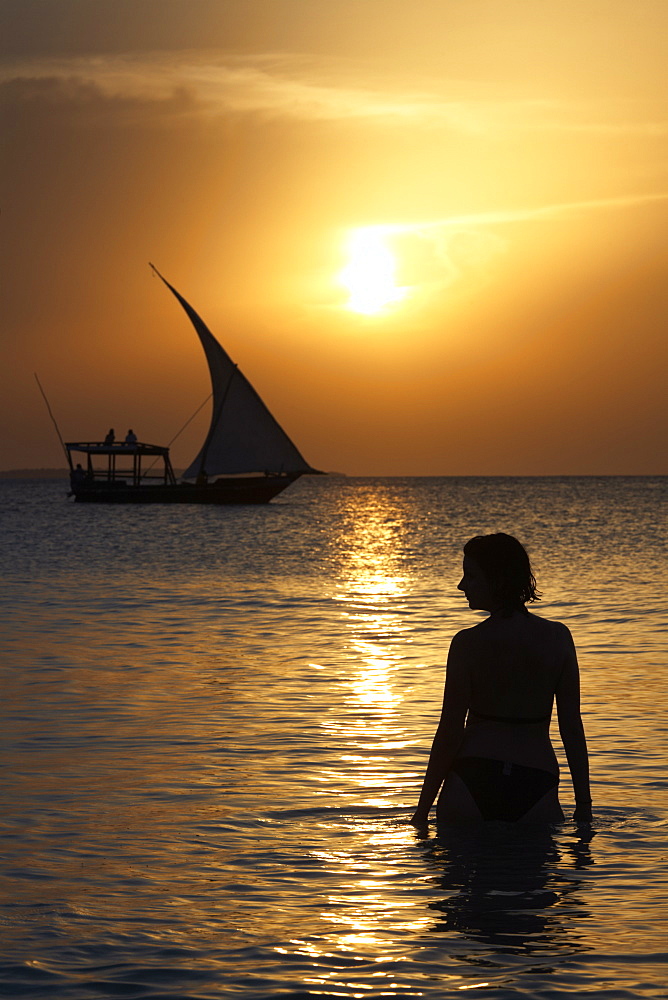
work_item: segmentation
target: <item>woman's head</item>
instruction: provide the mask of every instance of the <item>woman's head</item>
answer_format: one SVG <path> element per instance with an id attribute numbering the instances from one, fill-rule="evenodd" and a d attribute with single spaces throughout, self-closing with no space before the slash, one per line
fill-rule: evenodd
<path id="1" fill-rule="evenodd" d="M 540 600 L 527 552 L 516 538 L 504 533 L 474 536 L 464 545 L 465 575 L 459 586 L 467 595 L 467 576 L 470 581 L 471 596 L 479 601 L 494 604 L 507 615 L 516 610 L 525 610 L 524 604 Z M 483 577 L 476 582 L 476 572 Z M 484 610 L 494 610 L 491 606 Z M 467 562 L 469 566 L 467 575 Z"/>

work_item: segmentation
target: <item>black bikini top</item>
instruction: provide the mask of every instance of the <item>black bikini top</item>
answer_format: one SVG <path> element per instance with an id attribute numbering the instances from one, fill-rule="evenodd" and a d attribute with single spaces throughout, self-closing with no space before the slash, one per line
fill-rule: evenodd
<path id="1" fill-rule="evenodd" d="M 509 724 L 532 724 L 550 721 L 551 717 L 551 710 L 548 714 L 538 717 L 528 717 L 500 716 L 487 714 L 471 709 L 470 712 L 478 718 L 483 720 Z"/>

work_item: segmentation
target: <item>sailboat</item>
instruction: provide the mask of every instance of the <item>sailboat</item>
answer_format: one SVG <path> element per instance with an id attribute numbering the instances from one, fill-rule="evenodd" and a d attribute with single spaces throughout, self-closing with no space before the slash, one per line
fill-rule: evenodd
<path id="1" fill-rule="evenodd" d="M 171 465 L 169 448 L 136 441 L 116 442 L 108 439 L 102 442 L 72 442 L 64 444 L 70 469 L 71 494 L 77 502 L 129 503 L 255 504 L 268 502 L 305 474 L 321 474 L 311 467 L 276 420 L 251 384 L 228 355 L 193 308 L 154 266 L 150 265 L 181 305 L 192 323 L 204 349 L 212 384 L 212 415 L 209 429 L 199 452 L 178 481 Z"/>

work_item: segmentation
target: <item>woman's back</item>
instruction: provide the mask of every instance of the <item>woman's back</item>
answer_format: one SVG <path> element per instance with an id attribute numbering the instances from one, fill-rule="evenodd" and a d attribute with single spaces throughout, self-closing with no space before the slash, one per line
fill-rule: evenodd
<path id="1" fill-rule="evenodd" d="M 561 623 L 549 621 L 528 613 L 517 612 L 508 618 L 492 617 L 461 634 L 470 676 L 471 691 L 469 709 L 475 715 L 492 719 L 549 720 L 554 695 L 565 660 L 567 631 Z"/>

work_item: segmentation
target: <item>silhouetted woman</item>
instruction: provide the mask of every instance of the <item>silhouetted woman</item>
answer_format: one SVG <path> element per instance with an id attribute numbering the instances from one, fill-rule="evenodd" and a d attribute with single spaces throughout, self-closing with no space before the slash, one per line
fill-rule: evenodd
<path id="1" fill-rule="evenodd" d="M 455 635 L 448 656 L 443 707 L 419 801 L 411 822 L 422 826 L 442 785 L 436 813 L 439 821 L 496 820 L 555 823 L 565 819 L 558 798 L 559 768 L 549 736 L 550 719 L 555 696 L 560 730 L 574 787 L 576 806 L 573 818 L 584 823 L 592 820 L 587 747 L 580 712 L 579 670 L 573 641 L 566 625 L 529 614 L 525 604 L 539 599 L 528 555 L 516 538 L 500 533 L 472 538 L 464 547 L 463 576 L 458 588 L 466 595 L 470 608 L 490 612 L 484 621 Z"/>

